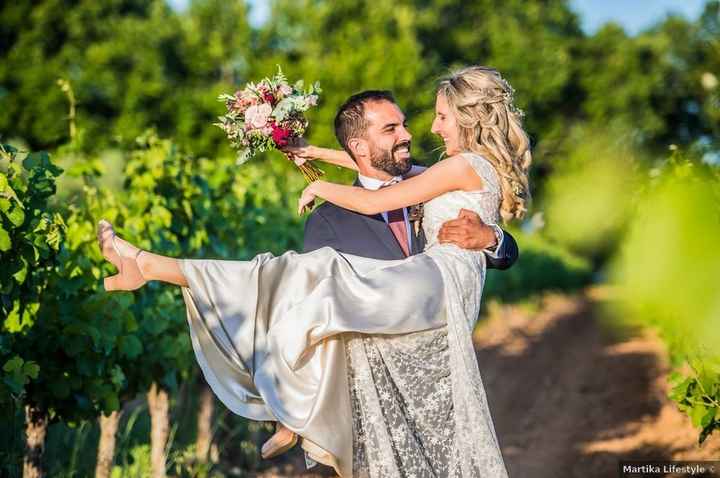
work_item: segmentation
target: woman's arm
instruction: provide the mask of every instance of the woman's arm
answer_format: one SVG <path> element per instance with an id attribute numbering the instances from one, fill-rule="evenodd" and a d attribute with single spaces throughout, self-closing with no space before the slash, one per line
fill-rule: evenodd
<path id="1" fill-rule="evenodd" d="M 369 190 L 359 187 L 341 185 L 324 181 L 315 181 L 304 190 L 299 202 L 299 213 L 318 196 L 344 208 L 368 215 L 396 209 L 413 205 L 427 201 L 447 192 L 457 190 L 465 190 L 469 191 L 482 189 L 483 183 L 466 160 L 459 156 L 455 156 L 441 161 L 429 168 L 423 173 L 391 186 L 374 191 Z"/>
<path id="2" fill-rule="evenodd" d="M 303 141 L 297 145 L 289 145 L 282 148 L 298 166 L 309 160 L 318 160 L 356 171 L 358 170 L 356 163 L 346 151 L 319 147 L 307 144 Z"/>

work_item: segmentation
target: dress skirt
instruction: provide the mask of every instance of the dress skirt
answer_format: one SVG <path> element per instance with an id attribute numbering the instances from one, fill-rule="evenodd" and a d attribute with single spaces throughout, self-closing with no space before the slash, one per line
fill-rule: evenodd
<path id="1" fill-rule="evenodd" d="M 346 341 L 353 333 L 394 335 L 438 328 L 447 325 L 443 275 L 435 260 L 425 253 L 402 260 L 385 261 L 338 253 L 328 246 L 306 254 L 291 252 L 276 257 L 269 253 L 258 255 L 251 261 L 183 260 L 180 265 L 188 283 L 183 292 L 194 352 L 207 382 L 218 397 L 231 411 L 249 419 L 278 421 L 334 456 L 340 476 L 352 476 L 353 444 L 352 409 L 349 392 Z"/>

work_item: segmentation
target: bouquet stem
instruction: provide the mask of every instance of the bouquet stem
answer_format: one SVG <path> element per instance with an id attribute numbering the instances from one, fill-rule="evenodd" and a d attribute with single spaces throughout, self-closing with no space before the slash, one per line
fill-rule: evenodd
<path id="1" fill-rule="evenodd" d="M 324 172 L 312 164 L 312 163 L 308 161 L 298 166 L 307 183 L 311 183 L 319 179 L 322 175 L 326 174 Z"/>

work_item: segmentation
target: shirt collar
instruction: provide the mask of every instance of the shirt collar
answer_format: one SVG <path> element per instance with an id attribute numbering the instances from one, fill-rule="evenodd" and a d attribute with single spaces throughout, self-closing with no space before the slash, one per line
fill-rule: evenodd
<path id="1" fill-rule="evenodd" d="M 402 176 L 396 176 L 388 180 L 382 180 L 358 174 L 358 179 L 360 183 L 365 189 L 374 190 L 380 189 L 382 187 L 402 181 Z"/>

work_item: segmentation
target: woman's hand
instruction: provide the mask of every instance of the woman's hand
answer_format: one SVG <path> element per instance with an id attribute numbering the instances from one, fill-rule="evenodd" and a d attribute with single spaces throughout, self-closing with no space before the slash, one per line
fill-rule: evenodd
<path id="1" fill-rule="evenodd" d="M 281 150 L 298 166 L 300 166 L 306 162 L 318 158 L 318 148 L 307 143 L 303 138 L 299 138 L 294 142 L 282 147 Z"/>
<path id="2" fill-rule="evenodd" d="M 313 208 L 315 200 L 317 196 L 313 191 L 314 189 L 315 181 L 306 187 L 303 191 L 299 199 L 298 204 L 298 214 L 302 215 L 306 210 L 309 211 Z"/>
<path id="3" fill-rule="evenodd" d="M 317 160 L 352 170 L 358 171 L 357 163 L 344 151 L 320 147 L 309 144 L 303 138 L 299 138 L 281 149 L 292 162 L 293 160 L 298 167 L 308 161 Z"/>

